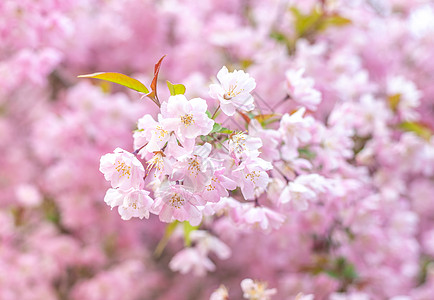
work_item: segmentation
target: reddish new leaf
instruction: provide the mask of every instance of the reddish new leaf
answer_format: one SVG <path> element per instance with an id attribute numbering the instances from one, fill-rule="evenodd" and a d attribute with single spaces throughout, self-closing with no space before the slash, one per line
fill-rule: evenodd
<path id="1" fill-rule="evenodd" d="M 161 64 L 166 55 L 164 55 L 157 63 L 154 68 L 154 76 L 151 85 L 150 84 L 151 91 L 147 96 L 155 101 L 159 102 L 157 94 L 157 81 L 159 72 L 161 65 Z"/>

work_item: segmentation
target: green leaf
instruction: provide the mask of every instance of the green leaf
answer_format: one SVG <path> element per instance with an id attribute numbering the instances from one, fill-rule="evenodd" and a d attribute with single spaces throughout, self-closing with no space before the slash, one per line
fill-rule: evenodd
<path id="1" fill-rule="evenodd" d="M 395 94 L 388 97 L 388 102 L 391 109 L 392 109 L 395 113 L 398 108 L 399 103 L 401 99 L 401 94 Z"/>
<path id="2" fill-rule="evenodd" d="M 300 148 L 298 149 L 299 155 L 302 158 L 306 158 L 304 159 L 310 160 L 314 159 L 316 157 L 316 153 L 311 151 L 308 147 L 304 147 L 306 148 Z"/>
<path id="3" fill-rule="evenodd" d="M 241 60 L 240 65 L 241 65 L 241 69 L 245 70 L 246 69 L 254 63 L 252 60 L 248 59 L 243 59 L 245 60 Z"/>
<path id="4" fill-rule="evenodd" d="M 154 256 L 158 258 L 159 257 L 160 257 L 172 235 L 179 223 L 179 221 L 174 221 L 166 226 L 166 230 L 163 237 L 158 244 L 154 252 Z"/>
<path id="5" fill-rule="evenodd" d="M 264 127 L 277 121 L 280 121 L 280 119 L 279 115 L 275 114 L 263 114 L 253 117 Z"/>
<path id="6" fill-rule="evenodd" d="M 234 131 L 227 128 L 223 127 L 222 128 L 219 132 L 219 133 L 228 134 L 232 134 L 233 132 Z"/>
<path id="7" fill-rule="evenodd" d="M 214 139 L 213 138 L 209 136 L 201 135 L 200 138 L 203 142 L 212 142 Z"/>
<path id="8" fill-rule="evenodd" d="M 180 95 L 183 95 L 185 93 L 186 89 L 184 85 L 182 84 L 173 84 L 169 81 L 167 81 L 167 85 L 169 89 L 170 93 L 173 96 L 182 94 Z"/>
<path id="9" fill-rule="evenodd" d="M 149 93 L 149 90 L 139 81 L 126 75 L 120 73 L 110 72 L 99 72 L 101 73 L 96 73 L 77 76 L 80 78 L 93 78 L 107 81 L 115 83 L 122 85 L 139 92 L 147 94 Z"/>
<path id="10" fill-rule="evenodd" d="M 336 258 L 329 267 L 330 268 L 325 269 L 324 272 L 333 278 L 338 279 L 342 281 L 346 281 L 351 282 L 357 279 L 358 275 L 355 266 L 344 257 L 340 256 L 340 257 Z"/>
<path id="11" fill-rule="evenodd" d="M 222 133 L 229 134 L 233 133 L 233 131 L 227 128 L 223 127 L 218 123 L 214 123 L 214 125 L 212 131 L 211 130 L 210 134 L 215 133 Z"/>
<path id="12" fill-rule="evenodd" d="M 282 32 L 278 31 L 274 31 L 270 33 L 270 38 L 275 39 L 277 41 L 282 43 L 286 43 L 287 42 L 287 38 Z"/>
<path id="13" fill-rule="evenodd" d="M 341 16 L 337 14 L 327 15 L 322 9 L 316 8 L 312 9 L 310 13 L 305 15 L 300 12 L 296 7 L 291 7 L 290 9 L 295 19 L 294 24 L 296 31 L 298 37 L 304 37 L 313 33 L 323 31 L 330 27 L 338 27 L 345 26 L 352 23 L 350 19 Z"/>
<path id="14" fill-rule="evenodd" d="M 318 28 L 319 31 L 323 31 L 330 27 L 340 27 L 348 25 L 352 23 L 352 22 L 350 19 L 343 17 L 339 15 L 333 15 L 325 17 L 319 25 Z"/>
<path id="15" fill-rule="evenodd" d="M 200 227 L 198 226 L 193 226 L 187 221 L 186 221 L 183 223 L 184 227 L 184 243 L 186 247 L 190 247 L 191 245 L 190 233 L 198 229 Z"/>
<path id="16" fill-rule="evenodd" d="M 298 36 L 301 37 L 310 32 L 310 31 L 314 31 L 318 25 L 321 17 L 323 16 L 322 12 L 317 9 L 313 9 L 310 14 L 306 15 L 304 15 L 295 7 L 291 7 L 290 9 L 293 14 L 295 18 L 295 28 Z"/>
<path id="17" fill-rule="evenodd" d="M 420 123 L 414 122 L 404 122 L 400 124 L 399 123 L 399 128 L 405 131 L 412 132 L 421 137 L 427 140 L 430 140 L 432 134 L 433 134 L 431 130 L 426 126 Z"/>
<path id="18" fill-rule="evenodd" d="M 214 123 L 212 131 L 209 133 L 214 133 L 219 131 L 222 127 L 219 123 Z"/>

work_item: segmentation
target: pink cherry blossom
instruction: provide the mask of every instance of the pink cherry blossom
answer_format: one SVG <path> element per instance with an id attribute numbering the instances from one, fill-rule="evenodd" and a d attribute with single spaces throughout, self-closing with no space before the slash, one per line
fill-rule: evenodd
<path id="1" fill-rule="evenodd" d="M 279 229 L 285 220 L 285 216 L 273 210 L 266 207 L 260 206 L 256 206 L 251 203 L 246 203 L 241 207 L 242 213 L 241 211 L 242 217 L 242 222 L 252 225 L 258 225 L 261 229 L 265 231 L 269 231 L 272 229 Z"/>
<path id="2" fill-rule="evenodd" d="M 256 86 L 255 80 L 248 74 L 241 70 L 235 70 L 232 72 L 228 71 L 227 67 L 222 67 L 222 69 L 218 72 L 217 77 L 219 84 L 211 84 L 209 93 L 212 98 L 219 100 L 221 109 L 226 115 L 230 116 L 234 115 L 236 110 L 238 109 L 246 111 L 250 111 L 255 108 L 253 96 L 250 94 Z"/>
<path id="3" fill-rule="evenodd" d="M 188 139 L 193 139 L 200 135 L 206 135 L 212 130 L 214 121 L 206 115 L 207 105 L 205 100 L 198 98 L 196 98 L 189 100 L 183 95 L 177 95 L 175 96 L 170 96 L 167 102 L 163 102 L 161 108 L 161 114 L 162 118 L 160 121 L 163 125 L 163 127 L 170 131 L 174 131 L 181 142 L 185 142 Z"/>
<path id="4" fill-rule="evenodd" d="M 316 110 L 321 101 L 321 93 L 313 88 L 314 84 L 314 80 L 311 78 L 303 76 L 303 74 L 305 71 L 303 68 L 298 70 L 288 70 L 285 75 L 286 75 L 286 85 L 287 91 L 289 95 L 293 100 L 310 110 Z"/>
<path id="5" fill-rule="evenodd" d="M 196 276 L 203 276 L 209 271 L 214 271 L 215 267 L 214 263 L 206 256 L 202 254 L 195 248 L 185 248 L 176 254 L 172 259 L 169 264 L 172 271 L 178 271 L 182 274 L 185 274 L 191 272 Z"/>
<path id="6" fill-rule="evenodd" d="M 306 110 L 303 106 L 291 115 L 287 114 L 283 115 L 281 119 L 280 126 L 279 130 L 282 136 L 285 143 L 290 147 L 297 147 L 301 144 L 305 143 L 309 141 L 311 137 L 311 133 L 309 132 L 309 128 L 313 120 L 309 118 L 304 116 Z"/>
<path id="7" fill-rule="evenodd" d="M 142 164 L 133 154 L 126 151 L 120 148 L 116 148 L 113 153 L 105 155 L 101 157 L 100 166 L 100 170 L 105 176 L 106 180 L 110 181 L 113 188 L 120 188 L 125 190 L 132 187 L 137 188 L 141 187 L 143 183 L 143 178 L 145 174 L 144 168 Z"/>
<path id="8" fill-rule="evenodd" d="M 255 281 L 249 278 L 245 278 L 247 279 L 243 279 L 241 283 L 241 287 L 243 291 L 243 296 L 245 299 L 252 300 L 270 300 L 272 295 L 276 294 L 276 289 L 267 289 L 267 285 L 265 282 Z"/>
<path id="9" fill-rule="evenodd" d="M 175 184 L 171 184 L 168 182 L 164 182 L 157 192 L 155 202 L 153 207 L 153 211 L 158 214 L 161 221 L 169 223 L 175 220 L 182 221 L 189 221 L 191 225 L 195 226 L 199 225 L 202 219 L 202 214 L 198 207 L 205 204 L 203 199 L 202 199 L 191 191 L 191 188 L 181 185 Z"/>
<path id="10" fill-rule="evenodd" d="M 0 0 L 0 137 L 0 299 L 172 300 L 201 299 L 223 300 L 256 299 L 352 299 L 432 299 L 434 294 L 434 206 L 431 200 L 434 192 L 434 74 L 434 3 L 424 0 L 317 1 L 147 0 L 100 1 Z M 78 79 L 76 75 L 108 71 L 119 72 L 141 81 L 151 93 L 149 97 L 121 86 L 92 79 Z M 163 53 L 167 55 L 159 66 L 154 66 Z M 261 281 L 248 281 L 238 286 L 245 277 Z"/>
<path id="11" fill-rule="evenodd" d="M 233 178 L 238 184 L 241 188 L 241 192 L 246 200 L 253 200 L 257 196 L 264 191 L 269 182 L 269 177 L 267 171 L 273 169 L 271 163 L 267 162 L 260 158 L 252 158 L 250 157 L 243 161 L 242 161 L 240 165 L 233 170 L 232 175 Z"/>
<path id="12" fill-rule="evenodd" d="M 138 120 L 137 130 L 133 133 L 134 141 L 134 145 L 135 149 L 140 150 L 137 154 L 141 154 L 142 158 L 146 155 L 145 149 L 148 152 L 152 152 L 161 150 L 169 140 L 170 136 L 170 132 L 164 129 L 162 124 L 155 121 L 151 116 L 147 114 Z"/>
<path id="13" fill-rule="evenodd" d="M 258 157 L 259 153 L 258 149 L 262 146 L 262 142 L 260 138 L 252 137 L 243 132 L 237 132 L 229 135 L 228 145 L 229 153 L 233 155 L 238 161 L 244 159 L 248 157 Z"/>
<path id="14" fill-rule="evenodd" d="M 196 230 L 191 233 L 190 237 L 192 242 L 196 244 L 195 246 L 202 255 L 207 255 L 212 252 L 220 259 L 228 259 L 231 255 L 231 249 L 226 244 L 216 237 L 211 235 L 206 231 L 200 230 Z"/>
<path id="15" fill-rule="evenodd" d="M 300 210 L 306 210 L 309 205 L 309 201 L 316 199 L 316 194 L 312 190 L 308 188 L 303 184 L 294 182 L 290 182 L 283 190 L 279 199 L 282 204 L 288 203 L 290 202 L 295 209 Z"/>
<path id="16" fill-rule="evenodd" d="M 106 194 L 104 201 L 112 208 L 118 205 L 118 211 L 121 216 L 122 220 L 128 220 L 133 217 L 137 217 L 141 219 L 144 217 L 149 219 L 149 213 L 152 206 L 154 202 L 152 198 L 149 196 L 149 192 L 145 190 L 141 190 L 133 188 L 128 189 L 130 190 L 113 189 L 109 189 Z"/>
<path id="17" fill-rule="evenodd" d="M 210 295 L 210 299 L 208 300 L 228 300 L 229 298 L 228 291 L 225 286 L 222 285 Z"/>
<path id="18" fill-rule="evenodd" d="M 221 168 L 215 171 L 209 182 L 205 187 L 201 195 L 204 199 L 210 202 L 219 202 L 222 197 L 226 197 L 229 195 L 228 190 L 234 190 L 237 186 L 236 182 L 224 175 L 225 171 L 225 168 Z"/>

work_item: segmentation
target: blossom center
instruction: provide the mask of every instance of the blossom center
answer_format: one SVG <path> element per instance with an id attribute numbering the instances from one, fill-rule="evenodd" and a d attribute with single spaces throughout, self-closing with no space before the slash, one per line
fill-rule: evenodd
<path id="1" fill-rule="evenodd" d="M 162 126 L 156 126 L 155 130 L 159 140 L 162 141 L 164 137 L 168 134 L 168 131 L 165 130 L 160 127 Z"/>
<path id="2" fill-rule="evenodd" d="M 185 126 L 186 127 L 190 126 L 190 125 L 194 124 L 194 119 L 192 114 L 186 114 L 180 117 L 181 121 Z"/>
<path id="3" fill-rule="evenodd" d="M 256 179 L 260 177 L 260 171 L 256 172 L 257 171 L 253 171 L 251 172 L 246 174 L 245 177 L 247 179 L 251 179 L 249 180 L 255 184 L 256 183 Z"/>
<path id="4" fill-rule="evenodd" d="M 154 151 L 154 156 L 149 160 L 147 162 L 146 174 L 147 176 L 154 167 L 158 172 L 161 172 L 163 170 L 164 166 L 164 162 L 163 157 L 164 157 L 164 153 L 160 151 L 156 151 L 155 153 Z M 158 174 L 154 174 L 155 177 Z"/>
<path id="5" fill-rule="evenodd" d="M 211 180 L 211 183 L 210 184 L 206 186 L 207 191 L 212 191 L 216 189 L 216 188 L 215 184 L 219 181 L 217 177 L 215 176 L 213 176 Z"/>
<path id="6" fill-rule="evenodd" d="M 244 89 L 242 89 L 236 90 L 237 86 L 237 84 L 233 85 L 230 85 L 229 89 L 223 96 L 223 97 L 225 100 L 229 100 L 238 95 L 244 91 Z"/>
<path id="7" fill-rule="evenodd" d="M 189 164 L 188 165 L 188 169 L 193 176 L 194 173 L 196 177 L 199 172 L 200 172 L 200 163 L 198 161 L 197 157 L 193 157 L 195 158 L 190 158 Z"/>
<path id="8" fill-rule="evenodd" d="M 183 205 L 185 201 L 183 197 L 177 193 L 176 193 L 174 194 L 173 194 L 169 202 L 170 205 L 178 209 Z"/>
<path id="9" fill-rule="evenodd" d="M 242 154 L 246 149 L 247 148 L 246 145 L 245 140 L 246 142 L 246 137 L 243 133 L 239 132 L 241 133 L 234 134 L 230 136 L 230 138 L 234 145 L 234 151 L 238 154 Z"/>
<path id="10" fill-rule="evenodd" d="M 131 167 L 126 165 L 125 162 L 121 162 L 119 159 L 114 165 L 116 170 L 120 175 L 118 176 L 122 177 L 126 175 L 128 179 L 131 175 Z"/>

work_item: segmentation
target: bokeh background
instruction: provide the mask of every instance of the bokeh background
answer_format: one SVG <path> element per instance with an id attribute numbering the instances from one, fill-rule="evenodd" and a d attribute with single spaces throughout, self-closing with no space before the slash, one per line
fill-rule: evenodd
<path id="1" fill-rule="evenodd" d="M 350 0 L 344 1 L 280 0 L 1 0 L 0 8 L 0 300 L 71 299 L 79 300 L 206 299 L 222 283 L 230 289 L 231 299 L 241 299 L 240 281 L 247 277 L 263 280 L 279 291 L 273 299 L 292 299 L 300 292 L 315 295 L 315 299 L 434 299 L 434 179 L 434 84 L 434 2 L 421 0 Z M 311 206 L 307 212 L 293 212 L 280 230 L 264 233 L 253 229 L 241 233 L 225 222 L 215 227 L 216 234 L 232 248 L 232 256 L 224 261 L 212 256 L 217 270 L 202 277 L 170 271 L 168 263 L 183 244 L 174 237 L 160 257 L 152 255 L 166 227 L 158 219 L 122 221 L 103 201 L 108 184 L 98 169 L 100 156 L 119 147 L 132 151 L 132 135 L 137 119 L 147 113 L 156 114 L 153 103 L 124 88 L 87 79 L 78 79 L 77 75 L 103 71 L 121 72 L 140 79 L 148 85 L 152 79 L 154 63 L 167 54 L 160 71 L 160 98 L 167 97 L 164 80 L 186 85 L 188 98 L 200 96 L 216 107 L 208 94 L 208 87 L 222 66 L 245 70 L 256 79 L 257 106 L 266 112 L 277 104 L 276 113 L 291 112 L 296 106 L 290 102 L 279 105 L 287 94 L 286 71 L 303 68 L 323 96 L 318 111 L 309 113 L 327 126 L 341 122 L 348 128 L 357 127 L 360 136 L 351 136 L 349 144 L 339 139 L 342 135 L 331 130 L 326 162 L 334 178 L 347 179 L 344 186 L 339 185 L 340 197 Z M 384 121 L 384 111 L 394 116 L 391 121 Z M 349 149 L 350 157 L 343 155 Z"/>

